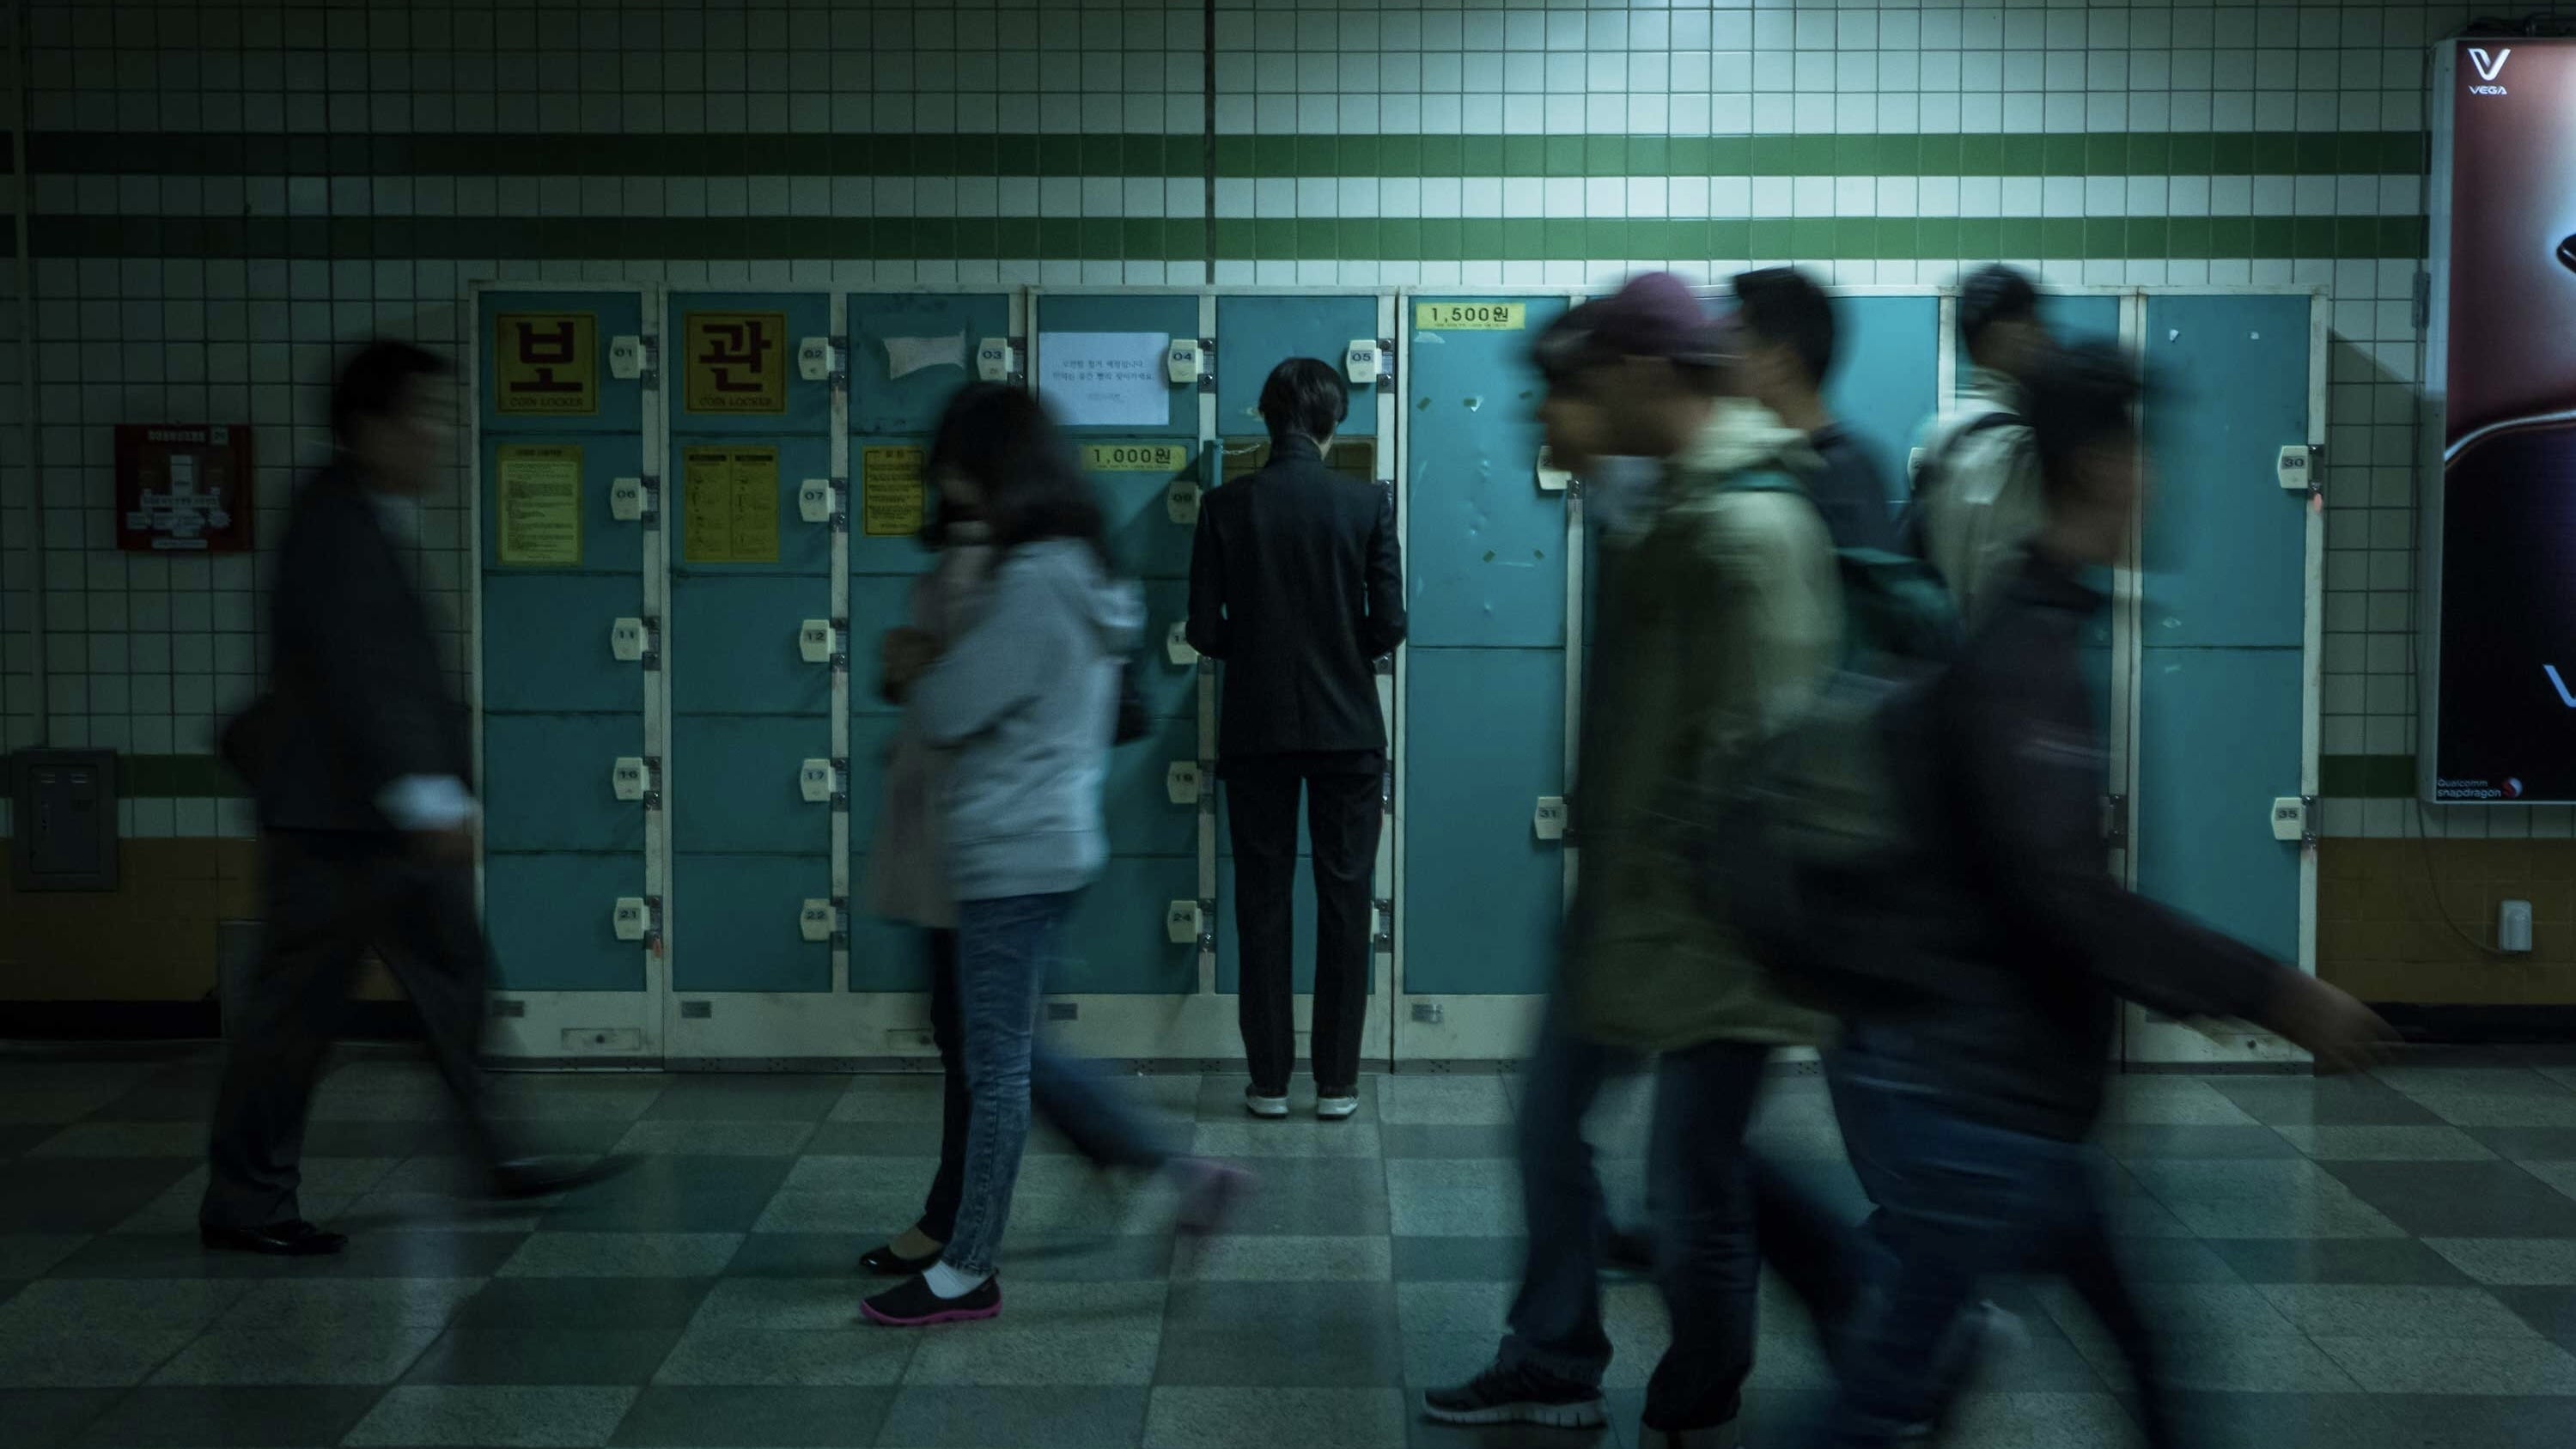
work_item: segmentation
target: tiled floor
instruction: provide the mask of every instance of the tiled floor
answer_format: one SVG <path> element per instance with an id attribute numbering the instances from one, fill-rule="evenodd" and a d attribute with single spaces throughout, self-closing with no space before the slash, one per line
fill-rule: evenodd
<path id="1" fill-rule="evenodd" d="M 1414 1422 L 1413 1393 L 1472 1371 L 1490 1354 L 1516 1271 L 1518 1215 L 1507 1133 L 1512 1082 L 1491 1075 L 1375 1077 L 1354 1122 L 1247 1121 L 1232 1078 L 1143 1077 L 1133 1089 L 1194 1128 L 1200 1150 L 1248 1160 L 1264 1183 L 1228 1238 L 1175 1245 L 1164 1193 L 1101 1182 L 1057 1143 L 1040 1141 L 1022 1180 L 999 1322 L 914 1334 L 862 1326 L 853 1256 L 913 1216 L 937 1139 L 935 1082 L 921 1077 L 609 1076 L 509 1078 L 505 1107 L 552 1151 L 643 1153 L 631 1176 L 548 1205 L 498 1210 L 455 1199 L 434 1080 L 403 1053 L 353 1051 L 323 1085 L 309 1145 L 307 1210 L 356 1235 L 344 1258 L 292 1263 L 201 1253 L 191 1231 L 214 1054 L 194 1049 L 133 1054 L 0 1053 L 0 1445 L 82 1445 L 1150 1446 L 1163 1448 L 1632 1443 L 1641 1382 L 1660 1344 L 1660 1313 L 1646 1284 L 1618 1280 L 1608 1292 L 1617 1427 L 1607 1436 L 1463 1433 Z M 2576 1445 L 2576 1083 L 2576 1053 L 2431 1057 L 2366 1080 L 2127 1078 L 2104 1134 L 2129 1244 L 2170 1331 L 2208 1444 L 2256 1449 Z M 2056 1288 L 2003 1289 L 2032 1339 L 1980 1386 L 1955 1442 L 2004 1449 L 2132 1443 L 2106 1348 Z M 1814 1403 L 1824 1381 L 1805 1324 L 1773 1294 L 1748 1406 L 1753 1442 Z M 1850 1208 L 1857 1200 L 1816 1081 L 1776 1080 L 1760 1134 Z M 1634 1203 L 1642 1125 L 1633 1092 L 1607 1107 L 1601 1133 L 1614 1199 Z"/>

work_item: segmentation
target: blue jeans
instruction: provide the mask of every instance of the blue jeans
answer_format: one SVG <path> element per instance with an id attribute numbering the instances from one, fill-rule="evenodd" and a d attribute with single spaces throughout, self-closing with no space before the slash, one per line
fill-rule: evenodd
<path id="1" fill-rule="evenodd" d="M 1035 1025 L 1045 974 L 1078 892 L 959 902 L 955 987 L 967 1108 L 952 1231 L 946 1235 L 943 1262 L 956 1271 L 977 1276 L 991 1271 L 1003 1235 L 1029 1129 L 1033 1073 L 1045 1079 L 1049 1114 L 1096 1160 L 1143 1167 L 1163 1163 L 1171 1154 L 1142 1119 L 1035 1043 Z"/>
<path id="2" fill-rule="evenodd" d="M 1650 1380 L 1644 1419 L 1650 1427 L 1685 1431 L 1731 1420 L 1753 1357 L 1759 1263 L 1755 1224 L 1799 1223 L 1809 1244 L 1780 1261 L 1803 1270 L 1793 1289 L 1832 1294 L 1819 1280 L 1848 1270 L 1848 1258 L 1823 1212 L 1799 1202 L 1793 1189 L 1743 1147 L 1769 1048 L 1741 1043 L 1713 1042 L 1658 1057 L 1648 1156 L 1648 1212 L 1654 1240 L 1655 1278 L 1673 1327 L 1670 1347 Z M 1566 1029 L 1554 1008 L 1525 1069 L 1518 1142 L 1528 1240 L 1521 1287 L 1510 1312 L 1499 1361 L 1597 1386 L 1612 1354 L 1601 1320 L 1599 1278 L 1608 1223 L 1583 1121 L 1609 1075 L 1641 1068 L 1639 1055 L 1586 1040 Z"/>
<path id="3" fill-rule="evenodd" d="M 1030 1100 L 1034 1114 L 1052 1124 L 1080 1154 L 1099 1168 L 1154 1169 L 1168 1162 L 1179 1146 L 1123 1108 L 1089 1065 L 1064 1058 L 1033 1037 L 1029 1065 Z M 957 931 L 931 930 L 924 933 L 930 964 L 929 1003 L 933 1038 L 943 1069 L 942 1131 L 938 1164 L 916 1228 L 943 1246 L 952 1239 L 964 1189 L 965 1153 L 975 1101 L 968 1087 L 959 996 Z"/>
<path id="4" fill-rule="evenodd" d="M 1924 1088 L 1875 1076 L 1864 1057 L 1847 1061 L 1838 1106 L 1866 1120 L 1870 1187 L 1876 1199 L 1874 1280 L 1853 1315 L 1837 1358 L 1843 1382 L 1837 1404 L 1810 1442 L 1833 1449 L 1876 1449 L 1941 1418 L 1963 1369 L 1953 1327 L 1988 1277 L 2035 1273 L 2063 1275 L 2124 1353 L 2141 1388 L 2139 1413 L 2151 1446 L 2173 1442 L 2158 1345 L 2139 1313 L 2111 1248 L 2095 1163 L 2086 1145 L 2009 1130 L 1962 1116 Z"/>

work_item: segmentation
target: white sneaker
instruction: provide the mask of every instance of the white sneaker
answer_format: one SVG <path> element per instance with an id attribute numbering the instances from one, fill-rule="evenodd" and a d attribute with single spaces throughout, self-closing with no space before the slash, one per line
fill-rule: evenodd
<path id="1" fill-rule="evenodd" d="M 1289 1112 L 1288 1100 L 1285 1095 L 1273 1096 L 1260 1095 L 1248 1085 L 1245 1092 L 1245 1102 L 1248 1112 L 1255 1117 L 1270 1119 L 1285 1118 Z"/>
<path id="2" fill-rule="evenodd" d="M 1319 1096 L 1316 1108 L 1318 1118 L 1324 1120 L 1342 1120 L 1353 1116 L 1358 1109 L 1359 1101 L 1355 1094 Z"/>

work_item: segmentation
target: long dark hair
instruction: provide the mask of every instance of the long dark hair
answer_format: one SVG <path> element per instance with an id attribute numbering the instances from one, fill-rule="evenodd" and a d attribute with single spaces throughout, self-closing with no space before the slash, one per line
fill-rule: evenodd
<path id="1" fill-rule="evenodd" d="M 925 465 L 925 478 L 933 483 L 952 470 L 974 482 L 991 545 L 1003 555 L 1022 545 L 1055 538 L 1076 539 L 1088 545 L 1105 570 L 1116 571 L 1108 546 L 1106 515 L 1088 478 L 1078 468 L 1073 450 L 1048 413 L 1032 395 L 1006 385 L 976 382 L 959 389 L 942 412 Z"/>

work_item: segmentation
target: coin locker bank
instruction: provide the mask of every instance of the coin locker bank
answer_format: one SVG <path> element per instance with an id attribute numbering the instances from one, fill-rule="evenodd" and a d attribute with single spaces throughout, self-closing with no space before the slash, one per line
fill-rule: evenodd
<path id="1" fill-rule="evenodd" d="M 1596 644 L 1585 623 L 1598 531 L 1623 498 L 1542 466 L 1530 337 L 1579 298 L 1562 292 L 762 292 L 483 286 L 474 291 L 475 698 L 488 819 L 481 883 L 497 954 L 496 1048 L 527 1061 L 732 1066 L 871 1063 L 930 1052 L 920 944 L 862 906 L 883 761 L 900 716 L 878 693 L 875 640 L 905 618 L 935 487 L 922 468 L 940 406 L 971 377 L 1033 387 L 1063 422 L 1109 511 L 1112 551 L 1146 596 L 1149 635 L 1131 665 L 1154 727 L 1112 755 L 1104 797 L 1112 859 L 1075 914 L 1050 979 L 1046 1030 L 1070 1051 L 1195 1064 L 1238 1059 L 1232 859 L 1217 761 L 1216 672 L 1180 635 L 1198 503 L 1267 461 L 1257 396 L 1271 366 L 1291 355 L 1335 360 L 1353 396 L 1329 466 L 1396 495 L 1412 633 L 1379 680 L 1391 732 L 1366 1059 L 1427 1067 L 1509 1059 L 1523 1050 L 1550 981 L 1577 841 L 1566 834 L 1575 711 Z M 2143 418 L 2150 491 L 2133 565 L 2100 581 L 2113 600 L 2089 645 L 2109 747 L 2104 812 L 2109 868 L 2136 887 L 2290 959 L 2311 962 L 2325 305 L 2307 293 L 2147 291 L 2052 294 L 2046 320 L 2060 334 L 2111 337 L 2144 358 L 2158 384 Z M 1902 477 L 1924 418 L 1971 383 L 1946 292 L 1862 287 L 1843 294 L 1835 410 Z M 2260 1034 L 2198 1031 L 2132 1011 L 2122 1050 L 2138 1061 L 2264 1060 L 2283 1053 Z M 1295 913 L 1301 1015 L 1311 983 L 1312 883 L 1301 866 Z"/>

